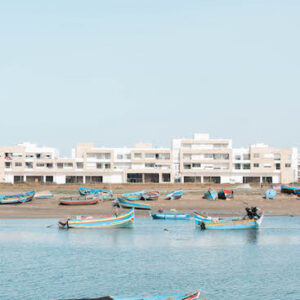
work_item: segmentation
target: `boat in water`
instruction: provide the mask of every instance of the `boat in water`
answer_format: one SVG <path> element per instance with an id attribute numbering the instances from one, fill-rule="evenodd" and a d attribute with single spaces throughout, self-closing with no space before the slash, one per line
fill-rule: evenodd
<path id="1" fill-rule="evenodd" d="M 200 226 L 201 230 L 214 230 L 237 229 L 257 229 L 261 224 L 264 216 L 263 213 L 259 213 L 259 209 L 256 207 L 252 207 L 250 208 L 246 208 L 246 215 L 242 218 L 216 218 L 199 214 L 200 213 L 194 213 L 195 221 L 196 226 Z"/>
<path id="2" fill-rule="evenodd" d="M 178 191 L 174 191 L 167 193 L 165 196 L 167 201 L 168 200 L 174 200 L 179 199 L 181 198 L 183 194 L 183 190 L 176 190 Z"/>
<path id="3" fill-rule="evenodd" d="M 34 198 L 35 192 L 36 191 L 29 191 L 31 192 L 20 193 L 22 194 L 6 195 L 0 195 L 0 204 L 19 204 L 24 203 L 30 201 Z"/>
<path id="4" fill-rule="evenodd" d="M 99 198 L 96 196 L 88 196 L 84 197 L 63 197 L 59 199 L 59 204 L 62 205 L 91 205 L 96 204 L 99 202 Z"/>
<path id="5" fill-rule="evenodd" d="M 95 217 L 91 216 L 85 217 L 81 216 L 77 216 L 73 218 L 69 218 L 59 221 L 58 224 L 60 228 L 109 228 L 114 227 L 112 228 L 132 227 L 134 223 L 135 216 L 133 208 L 125 213 L 118 215 L 103 216 Z"/>
<path id="6" fill-rule="evenodd" d="M 131 208 L 147 210 L 151 210 L 152 208 L 151 209 L 150 205 L 138 202 L 127 201 L 121 198 L 118 198 L 118 203 L 120 207 L 125 208 Z"/>
<path id="7" fill-rule="evenodd" d="M 159 211 L 155 213 L 151 213 L 152 218 L 155 219 L 163 219 L 180 220 L 189 220 L 191 216 L 188 214 L 178 212 L 168 211 L 163 211 L 159 210 Z"/>
<path id="8" fill-rule="evenodd" d="M 163 295 L 155 296 L 130 297 L 108 296 L 95 298 L 81 298 L 63 299 L 66 300 L 168 300 L 189 300 L 200 299 L 200 297 L 203 299 L 200 291 L 195 291 L 190 293 L 182 294 Z"/>
<path id="9" fill-rule="evenodd" d="M 233 191 L 231 190 L 223 189 L 219 192 L 218 193 L 218 199 L 227 200 L 229 198 L 233 198 Z"/>
<path id="10" fill-rule="evenodd" d="M 217 199 L 218 195 L 218 193 L 214 190 L 210 190 L 210 189 L 204 194 L 204 198 L 211 201 L 215 201 Z"/>
<path id="11" fill-rule="evenodd" d="M 265 193 L 265 198 L 268 199 L 274 199 L 276 197 L 277 193 L 274 189 L 268 189 Z"/>

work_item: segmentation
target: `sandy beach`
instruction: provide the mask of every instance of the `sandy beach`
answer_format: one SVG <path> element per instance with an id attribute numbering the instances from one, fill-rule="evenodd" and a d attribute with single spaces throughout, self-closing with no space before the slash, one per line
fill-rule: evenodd
<path id="1" fill-rule="evenodd" d="M 123 193 L 141 190 L 159 190 L 161 194 L 159 200 L 146 202 L 150 204 L 154 211 L 159 209 L 168 210 L 173 209 L 190 212 L 194 211 L 205 212 L 212 215 L 242 215 L 246 206 L 257 206 L 264 210 L 266 215 L 300 215 L 300 198 L 294 195 L 281 194 L 279 190 L 276 198 L 272 200 L 263 198 L 264 193 L 268 186 L 262 187 L 255 186 L 250 189 L 236 189 L 236 187 L 226 186 L 225 188 L 234 188 L 234 199 L 210 201 L 203 199 L 204 192 L 211 188 L 218 190 L 221 186 L 188 184 L 182 185 L 129 185 L 113 185 L 89 186 L 96 188 L 105 188 L 112 189 L 117 196 Z M 66 196 L 78 196 L 78 185 L 10 185 L 6 184 L 0 186 L 1 194 L 12 194 L 32 190 L 38 192 L 51 192 L 55 197 L 47 199 L 35 199 L 30 202 L 14 205 L 0 205 L 0 219 L 23 218 L 60 218 L 75 215 L 95 215 L 110 214 L 112 211 L 111 201 L 101 202 L 95 205 L 81 206 L 65 206 L 59 205 L 59 198 Z M 179 200 L 165 200 L 163 195 L 168 191 L 174 190 L 182 188 L 184 192 L 183 198 Z M 147 216 L 150 212 L 136 210 L 136 216 Z"/>

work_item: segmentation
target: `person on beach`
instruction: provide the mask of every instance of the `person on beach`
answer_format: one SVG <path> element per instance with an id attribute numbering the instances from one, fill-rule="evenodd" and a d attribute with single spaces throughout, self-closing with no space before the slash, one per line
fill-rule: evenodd
<path id="1" fill-rule="evenodd" d="M 117 217 L 119 214 L 119 204 L 117 200 L 116 199 L 112 201 L 113 211 L 114 215 Z"/>

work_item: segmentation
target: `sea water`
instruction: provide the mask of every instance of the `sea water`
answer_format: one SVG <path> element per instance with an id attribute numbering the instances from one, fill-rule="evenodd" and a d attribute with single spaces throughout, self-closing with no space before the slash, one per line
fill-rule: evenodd
<path id="1" fill-rule="evenodd" d="M 169 294 L 186 292 L 200 289 L 209 300 L 226 299 L 300 299 L 300 217 L 265 217 L 261 228 L 257 230 L 202 231 L 194 226 L 194 221 L 154 220 L 147 218 L 137 218 L 133 229 L 79 229 L 62 230 L 57 227 L 57 220 L 49 219 L 38 219 L 0 220 L 0 299 L 55 299 L 89 297 L 97 297 L 105 295 L 134 296 Z"/>

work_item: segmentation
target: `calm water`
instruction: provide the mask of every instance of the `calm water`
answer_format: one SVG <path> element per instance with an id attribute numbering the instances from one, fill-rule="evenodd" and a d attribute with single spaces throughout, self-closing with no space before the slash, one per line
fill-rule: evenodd
<path id="1" fill-rule="evenodd" d="M 153 220 L 146 218 L 137 219 L 134 229 L 86 230 L 61 230 L 57 228 L 55 220 L 0 220 L 0 299 L 40 299 L 110 295 L 127 296 L 165 294 L 201 289 L 209 299 L 300 299 L 300 217 L 265 217 L 262 228 L 256 231 L 201 231 L 195 228 L 193 221 L 177 221 Z M 169 233 L 165 232 L 163 228 L 169 228 Z M 55 225 L 47 229 L 49 224 Z"/>

